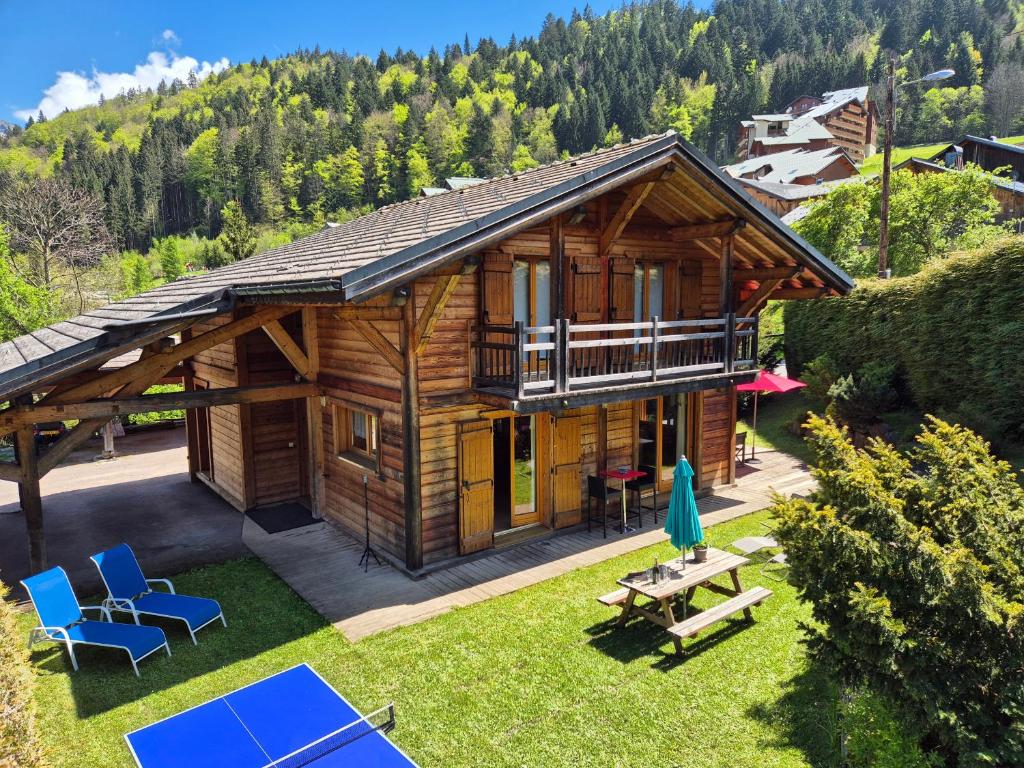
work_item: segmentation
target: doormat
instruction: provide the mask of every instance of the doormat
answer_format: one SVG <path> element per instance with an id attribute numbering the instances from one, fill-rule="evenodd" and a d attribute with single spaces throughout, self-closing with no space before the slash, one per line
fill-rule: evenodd
<path id="1" fill-rule="evenodd" d="M 304 506 L 295 502 L 289 502 L 256 508 L 247 511 L 247 516 L 260 526 L 267 534 L 274 534 L 314 524 L 322 521 L 314 519 L 310 511 Z"/>

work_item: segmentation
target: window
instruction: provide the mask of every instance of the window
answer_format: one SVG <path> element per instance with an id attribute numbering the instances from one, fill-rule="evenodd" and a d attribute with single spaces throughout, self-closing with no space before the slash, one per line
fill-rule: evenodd
<path id="1" fill-rule="evenodd" d="M 639 263 L 634 267 L 634 322 L 646 322 L 658 316 L 660 320 L 673 319 L 664 317 L 664 268 L 663 264 Z"/>
<path id="2" fill-rule="evenodd" d="M 523 321 L 526 326 L 543 326 L 551 323 L 550 304 L 550 266 L 547 261 L 527 260 L 515 260 L 513 268 L 514 292 L 514 321 Z"/>
<path id="3" fill-rule="evenodd" d="M 380 427 L 379 414 L 370 411 L 335 403 L 333 410 L 335 455 L 339 458 L 351 461 L 379 473 L 380 469 Z"/>

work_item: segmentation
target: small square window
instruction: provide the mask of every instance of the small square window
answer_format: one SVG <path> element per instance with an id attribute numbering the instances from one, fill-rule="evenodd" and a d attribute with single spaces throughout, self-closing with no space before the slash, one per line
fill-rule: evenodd
<path id="1" fill-rule="evenodd" d="M 380 427 L 379 416 L 371 412 L 336 404 L 333 409 L 335 454 L 340 458 L 352 461 L 379 473 L 380 469 Z"/>

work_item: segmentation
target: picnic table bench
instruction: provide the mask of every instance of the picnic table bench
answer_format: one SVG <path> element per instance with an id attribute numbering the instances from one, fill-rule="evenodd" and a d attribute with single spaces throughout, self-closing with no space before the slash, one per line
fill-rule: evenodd
<path id="1" fill-rule="evenodd" d="M 739 577 L 738 569 L 750 562 L 749 558 L 708 547 L 706 561 L 697 563 L 693 554 L 664 563 L 667 575 L 654 582 L 649 571 L 632 574 L 617 581 L 621 588 L 598 598 L 602 604 L 613 607 L 622 606 L 617 624 L 623 625 L 633 616 L 640 616 L 666 629 L 671 635 L 677 653 L 682 653 L 682 638 L 694 636 L 713 624 L 741 611 L 748 620 L 752 619 L 751 609 L 772 595 L 772 591 L 760 586 L 744 592 Z M 703 588 L 729 598 L 725 601 L 689 618 L 685 618 L 685 609 L 697 588 Z M 679 594 L 684 594 L 684 617 L 681 622 L 676 620 L 672 603 Z M 731 576 L 732 588 L 713 583 L 711 579 L 727 573 Z M 637 601 L 641 596 L 650 602 L 641 606 Z"/>

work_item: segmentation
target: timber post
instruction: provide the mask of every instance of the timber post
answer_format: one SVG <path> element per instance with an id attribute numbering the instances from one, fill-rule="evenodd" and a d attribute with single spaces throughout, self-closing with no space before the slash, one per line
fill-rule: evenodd
<path id="1" fill-rule="evenodd" d="M 406 565 L 409 570 L 416 571 L 423 566 L 422 527 L 422 497 L 421 480 L 419 408 L 417 354 L 417 326 L 415 288 L 414 283 L 408 287 L 409 294 L 402 308 L 401 331 L 401 342 L 404 365 L 401 395 L 403 419 L 403 484 L 405 512 L 405 533 Z"/>
<path id="2" fill-rule="evenodd" d="M 24 514 L 29 546 L 30 572 L 34 574 L 46 569 L 46 552 L 40 486 L 40 478 L 32 424 L 17 430 L 16 437 L 16 452 L 20 468 L 19 497 L 21 508 Z"/>

